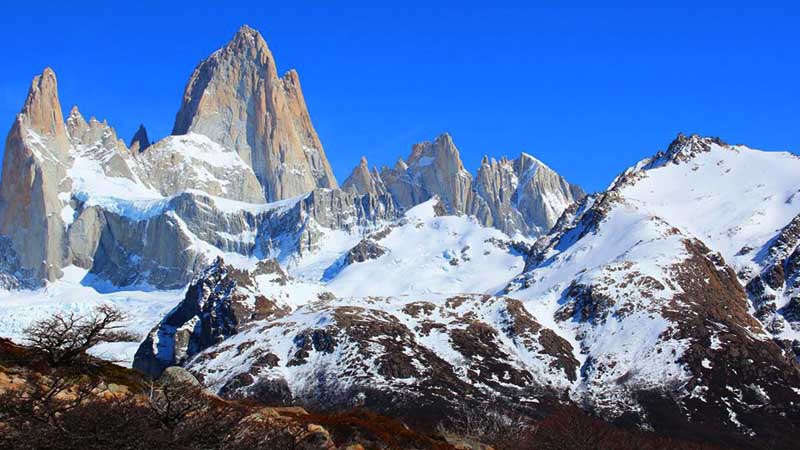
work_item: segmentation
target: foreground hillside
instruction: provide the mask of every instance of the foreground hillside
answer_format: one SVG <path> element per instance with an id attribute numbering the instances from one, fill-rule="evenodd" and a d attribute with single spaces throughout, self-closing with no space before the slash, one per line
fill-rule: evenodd
<path id="1" fill-rule="evenodd" d="M 118 448 L 150 450 L 165 449 L 331 450 L 342 449 L 421 449 L 452 450 L 469 448 L 484 449 L 532 449 L 548 450 L 589 448 L 640 449 L 666 448 L 708 450 L 712 447 L 660 437 L 650 433 L 624 431 L 587 416 L 573 407 L 563 407 L 541 421 L 501 420 L 483 417 L 479 420 L 450 417 L 448 426 L 421 432 L 396 421 L 362 409 L 353 409 L 335 413 L 309 412 L 297 407 L 271 407 L 250 402 L 225 401 L 199 389 L 191 375 L 179 369 L 171 369 L 157 383 L 150 382 L 134 371 L 93 359 L 68 366 L 51 366 L 41 352 L 0 339 L 0 448 L 26 449 L 79 450 Z"/>

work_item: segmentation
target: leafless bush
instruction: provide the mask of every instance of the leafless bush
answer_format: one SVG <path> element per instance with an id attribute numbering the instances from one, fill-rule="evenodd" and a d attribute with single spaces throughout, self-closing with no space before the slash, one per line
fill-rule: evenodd
<path id="1" fill-rule="evenodd" d="M 97 344 L 113 342 L 124 342 L 136 340 L 136 336 L 124 331 L 124 327 L 119 323 L 126 319 L 125 315 L 116 308 L 106 305 L 100 305 L 88 316 L 71 313 L 66 314 L 58 313 L 40 321 L 36 322 L 24 330 L 24 335 L 31 346 L 46 355 L 47 361 L 53 367 L 69 366 L 85 360 L 86 351 Z"/>
<path id="2" fill-rule="evenodd" d="M 173 429 L 189 416 L 203 411 L 210 406 L 203 393 L 201 388 L 188 383 L 172 383 L 168 384 L 150 383 L 147 391 L 148 406 L 156 422 L 161 426 L 167 429 Z"/>
<path id="3" fill-rule="evenodd" d="M 514 416 L 491 409 L 471 407 L 464 405 L 454 414 L 448 424 L 439 424 L 438 428 L 440 433 L 465 437 L 478 442 L 492 445 L 500 449 L 521 449 L 520 444 L 527 439 L 534 431 L 533 425 L 522 416 Z"/>
<path id="4" fill-rule="evenodd" d="M 63 430 L 64 426 L 62 420 L 65 414 L 81 406 L 95 395 L 96 388 L 100 385 L 101 381 L 96 378 L 69 375 L 57 372 L 49 376 L 42 376 L 28 373 L 24 389 L 10 389 L 0 394 L 0 423 L 13 423 L 19 421 L 30 421 L 45 426 Z"/>

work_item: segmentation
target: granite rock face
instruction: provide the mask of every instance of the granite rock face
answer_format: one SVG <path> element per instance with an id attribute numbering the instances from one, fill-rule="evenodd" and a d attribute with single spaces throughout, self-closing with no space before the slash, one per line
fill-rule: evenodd
<path id="1" fill-rule="evenodd" d="M 469 213 L 476 215 L 486 226 L 492 226 L 512 235 L 518 232 L 527 235 L 537 236 L 547 233 L 555 224 L 564 211 L 572 204 L 581 200 L 585 195 L 580 187 L 570 184 L 560 175 L 530 155 L 522 153 L 518 159 L 510 160 L 503 158 L 499 161 L 484 157 L 473 185 L 476 194 L 470 206 Z"/>
<path id="2" fill-rule="evenodd" d="M 189 190 L 201 191 L 213 196 L 249 203 L 265 203 L 264 192 L 254 172 L 239 156 L 235 151 L 224 147 L 199 134 L 192 133 L 185 135 L 168 137 L 150 146 L 146 152 L 138 154 L 137 159 L 141 180 L 164 196 L 173 196 Z"/>
<path id="3" fill-rule="evenodd" d="M 177 288 L 186 284 L 216 257 L 225 253 L 234 253 L 247 257 L 284 259 L 315 251 L 323 244 L 326 234 L 331 230 L 341 230 L 350 233 L 359 233 L 396 218 L 398 213 L 391 205 L 391 199 L 347 193 L 339 190 L 318 189 L 300 198 L 281 204 L 268 204 L 254 208 L 230 209 L 226 201 L 198 193 L 182 193 L 166 202 L 145 221 L 97 208 L 84 209 L 75 224 L 86 221 L 92 224 L 83 228 L 97 230 L 98 236 L 92 252 L 91 272 L 120 286 L 147 284 L 160 288 Z"/>
<path id="4" fill-rule="evenodd" d="M 387 192 L 380 175 L 376 168 L 370 169 L 366 157 L 362 157 L 358 166 L 354 168 L 351 174 L 342 184 L 342 189 L 347 191 L 364 194 L 384 194 Z"/>
<path id="5" fill-rule="evenodd" d="M 59 192 L 69 188 L 65 169 L 69 164 L 70 157 L 69 152 L 70 146 L 58 97 L 56 74 L 48 67 L 42 74 L 35 77 L 21 111 L 14 122 L 6 140 L 0 195 L 0 234 L 10 237 L 12 246 L 22 267 L 30 269 L 38 280 L 60 277 L 64 257 L 65 226 L 60 213 L 62 206 L 58 196 Z"/>
<path id="6" fill-rule="evenodd" d="M 29 270 L 23 267 L 20 263 L 16 252 L 12 247 L 12 242 L 8 237 L 0 236 L 0 289 L 8 290 L 31 289 L 38 287 L 39 283 L 39 279 Z"/>
<path id="7" fill-rule="evenodd" d="M 176 117 L 173 134 L 180 135 L 192 132 L 204 135 L 222 146 L 236 151 L 251 168 L 262 185 L 266 199 L 272 201 L 290 198 L 317 188 L 336 188 L 337 183 L 308 113 L 297 72 L 291 70 L 279 78 L 274 58 L 265 41 L 257 31 L 244 25 L 229 43 L 198 65 L 186 86 L 181 107 Z"/>

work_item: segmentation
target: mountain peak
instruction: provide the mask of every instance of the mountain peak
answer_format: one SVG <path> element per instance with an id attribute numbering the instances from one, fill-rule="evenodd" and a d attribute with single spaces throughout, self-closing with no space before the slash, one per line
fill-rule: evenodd
<path id="1" fill-rule="evenodd" d="M 50 67 L 46 67 L 41 74 L 34 77 L 21 113 L 25 117 L 27 126 L 39 134 L 51 136 L 64 136 L 64 121 L 61 107 L 58 96 L 57 79 L 55 73 Z"/>
<path id="2" fill-rule="evenodd" d="M 258 31 L 246 24 L 243 24 L 238 30 L 235 36 L 238 37 L 260 36 L 260 33 Z"/>
<path id="3" fill-rule="evenodd" d="M 186 86 L 181 107 L 177 115 L 172 135 L 183 135 L 191 132 L 203 135 L 224 147 L 236 151 L 254 172 L 268 201 L 290 198 L 317 188 L 334 188 L 338 185 L 310 118 L 296 71 L 290 71 L 279 78 L 274 60 L 263 37 L 255 30 L 245 25 L 241 27 L 230 42 L 198 65 Z"/>
<path id="4" fill-rule="evenodd" d="M 419 143 L 413 145 L 411 154 L 406 162 L 409 166 L 418 165 L 423 166 L 431 164 L 435 161 L 454 167 L 453 175 L 461 171 L 465 171 L 463 164 L 460 158 L 460 154 L 452 138 L 449 133 L 445 132 L 435 138 L 433 142 L 427 141 Z"/>
<path id="5" fill-rule="evenodd" d="M 518 160 L 520 165 L 527 168 L 534 167 L 542 167 L 547 169 L 551 169 L 547 165 L 542 162 L 537 158 L 525 152 L 521 152 Z"/>
<path id="6" fill-rule="evenodd" d="M 137 151 L 142 152 L 149 147 L 151 143 L 148 137 L 146 129 L 141 123 L 137 131 L 134 135 L 129 146 L 132 151 Z"/>
<path id="7" fill-rule="evenodd" d="M 252 49 L 269 51 L 266 41 L 258 31 L 246 25 L 242 25 L 225 48 L 232 51 Z"/>
<path id="8" fill-rule="evenodd" d="M 692 158 L 699 153 L 708 152 L 712 145 L 724 146 L 728 145 L 718 137 L 704 137 L 694 134 L 687 136 L 680 132 L 675 139 L 670 143 L 666 152 L 666 157 L 674 162 L 682 162 Z"/>
<path id="9" fill-rule="evenodd" d="M 447 145 L 454 145 L 452 137 L 449 133 L 450 132 L 443 132 L 438 136 L 436 137 L 435 142 L 439 142 L 441 141 L 447 143 Z"/>
<path id="10" fill-rule="evenodd" d="M 361 194 L 381 194 L 385 193 L 385 188 L 380 176 L 376 171 L 370 171 L 366 157 L 362 156 L 358 165 L 353 170 L 349 177 L 342 183 L 342 189 Z"/>

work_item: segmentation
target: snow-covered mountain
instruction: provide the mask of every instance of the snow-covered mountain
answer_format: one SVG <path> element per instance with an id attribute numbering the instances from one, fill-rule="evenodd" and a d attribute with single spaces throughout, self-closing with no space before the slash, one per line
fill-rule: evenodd
<path id="1" fill-rule="evenodd" d="M 310 119 L 295 71 L 279 78 L 271 52 L 258 32 L 244 26 L 229 43 L 199 64 L 188 82 L 172 135 L 153 143 L 142 126 L 127 146 L 107 122 L 84 118 L 76 107 L 63 118 L 54 71 L 47 69 L 36 79 L 7 139 L 0 195 L 0 334 L 17 338 L 26 324 L 53 310 L 87 311 L 101 301 L 116 304 L 131 316 L 130 327 L 142 334 L 142 341 L 94 351 L 126 360 L 153 377 L 171 365 L 185 365 L 209 388 L 225 396 L 333 407 L 364 405 L 390 414 L 432 417 L 468 405 L 539 415 L 558 403 L 573 403 L 613 421 L 695 436 L 723 435 L 778 446 L 800 423 L 800 199 L 800 158 L 788 153 L 765 152 L 708 138 L 680 135 L 666 149 L 624 171 L 605 191 L 589 195 L 525 152 L 514 160 L 485 157 L 475 175 L 465 168 L 451 135 L 413 145 L 409 157 L 379 171 L 363 158 L 339 189 Z"/>
<path id="2" fill-rule="evenodd" d="M 767 420 L 784 424 L 785 413 L 791 416 L 787 426 L 796 423 L 798 364 L 783 330 L 776 340 L 752 314 L 759 300 L 748 297 L 743 287 L 762 264 L 760 255 L 766 254 L 783 232 L 780 224 L 791 222 L 798 212 L 796 174 L 800 172 L 800 159 L 791 154 L 763 152 L 742 146 L 729 146 L 716 139 L 679 136 L 668 149 L 624 172 L 606 192 L 592 196 L 564 215 L 550 235 L 539 241 L 529 258 L 526 272 L 513 280 L 503 292 L 522 301 L 535 316 L 553 318 L 559 331 L 579 349 L 583 376 L 573 388 L 573 395 L 614 417 L 640 410 L 643 416 L 664 416 L 665 409 L 690 421 L 711 427 L 728 426 L 750 435 Z M 654 403 L 652 391 L 662 398 Z"/>
<path id="3" fill-rule="evenodd" d="M 444 201 L 430 201 L 411 208 L 402 219 L 320 263 L 314 256 L 291 267 L 300 279 L 255 288 L 282 309 L 278 317 L 255 319 L 236 316 L 236 332 L 218 344 L 192 350 L 184 363 L 214 389 L 233 397 L 251 396 L 276 401 L 326 402 L 340 406 L 354 400 L 385 410 L 411 398 L 422 414 L 456 401 L 453 392 L 466 392 L 465 401 L 500 400 L 522 410 L 567 398 L 608 418 L 662 429 L 673 423 L 697 424 L 708 433 L 732 432 L 774 440 L 782 428 L 796 426 L 800 376 L 789 325 L 773 336 L 769 323 L 761 323 L 755 308 L 760 300 L 742 288 L 794 252 L 796 213 L 794 174 L 800 172 L 800 159 L 785 153 L 763 152 L 706 138 L 679 136 L 666 150 L 624 172 L 607 191 L 590 196 L 566 210 L 552 231 L 532 245 L 511 239 L 468 216 L 450 216 Z M 187 339 L 175 339 L 168 318 L 150 334 L 168 346 L 185 345 Z M 158 348 L 146 341 L 139 352 L 157 360 Z M 692 221 L 692 213 L 705 208 L 710 214 Z M 743 216 L 750 227 L 731 228 Z M 187 351 L 169 347 L 164 355 Z M 730 192 L 736 201 L 722 198 Z"/>

